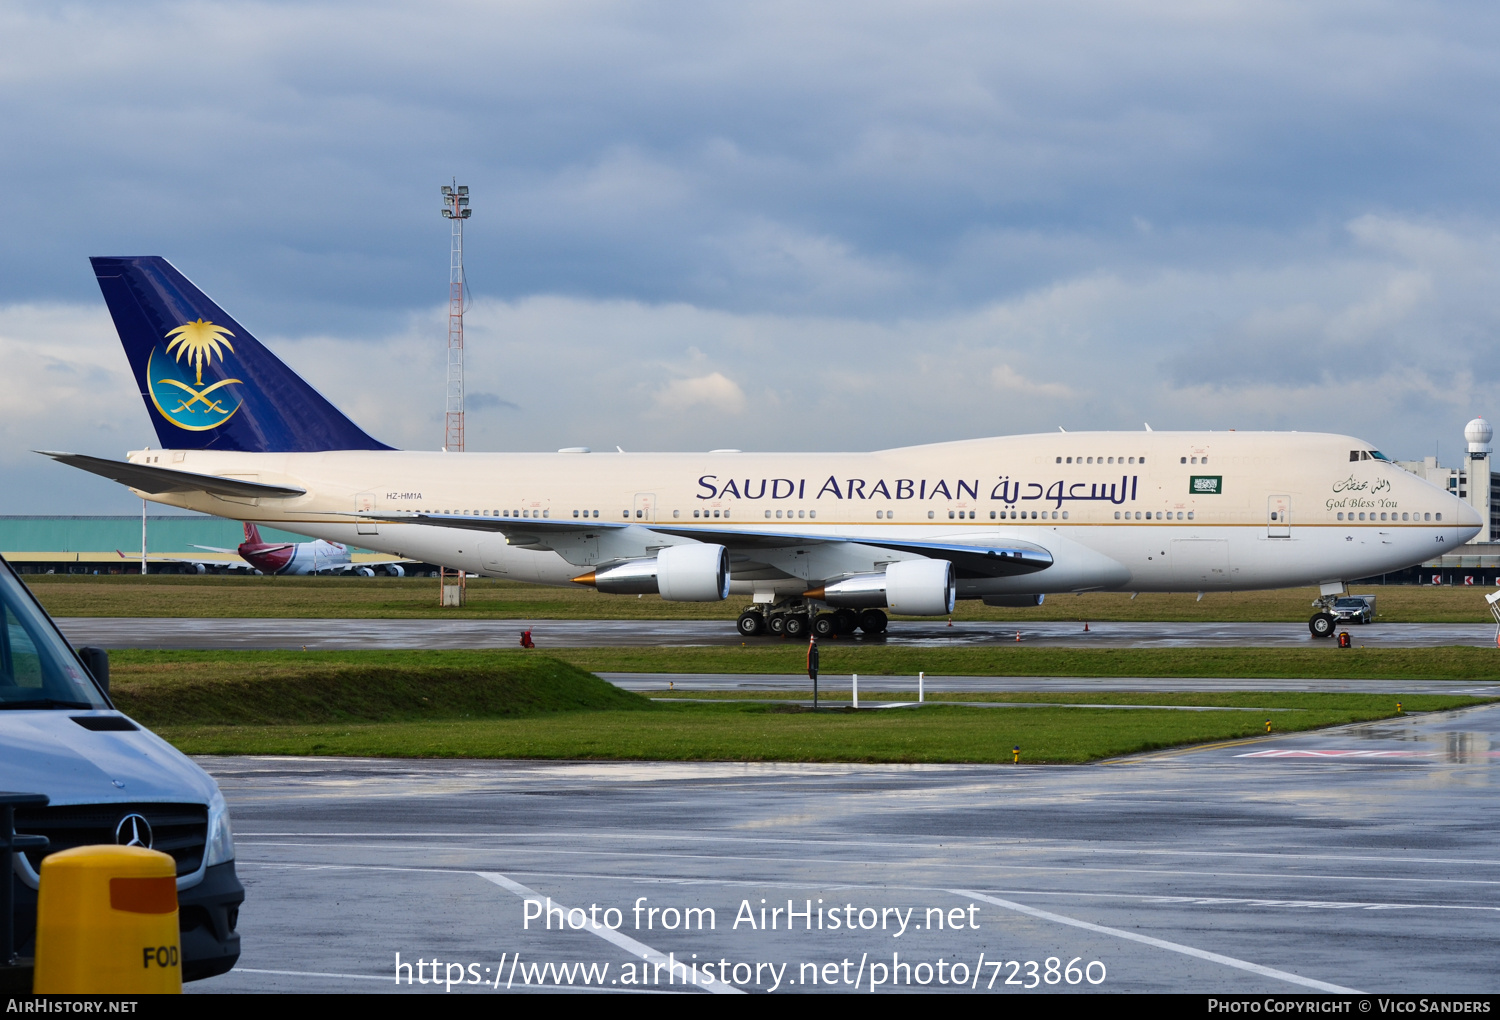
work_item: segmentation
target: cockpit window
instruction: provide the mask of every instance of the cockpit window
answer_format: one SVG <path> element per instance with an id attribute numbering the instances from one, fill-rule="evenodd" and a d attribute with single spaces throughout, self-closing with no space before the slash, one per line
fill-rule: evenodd
<path id="1" fill-rule="evenodd" d="M 11 571 L 0 565 L 0 709 L 25 708 L 103 709 L 109 707 L 68 646 Z"/>
<path id="2" fill-rule="evenodd" d="M 1386 461 L 1389 462 L 1389 458 L 1379 451 L 1373 450 L 1368 452 L 1372 458 L 1376 460 Z"/>
<path id="3" fill-rule="evenodd" d="M 1374 460 L 1390 462 L 1389 458 L 1379 451 L 1371 450 L 1351 450 L 1349 458 L 1351 462 Z"/>

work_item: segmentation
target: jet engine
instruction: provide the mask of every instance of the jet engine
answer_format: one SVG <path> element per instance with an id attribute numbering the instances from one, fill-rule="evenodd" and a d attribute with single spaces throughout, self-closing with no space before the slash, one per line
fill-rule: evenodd
<path id="1" fill-rule="evenodd" d="M 944 615 L 952 612 L 955 604 L 956 588 L 952 564 L 946 560 L 922 559 L 889 563 L 884 572 L 856 575 L 807 593 L 808 597 L 819 599 L 834 607 L 863 608 L 888 608 L 895 612 L 910 615 Z"/>
<path id="2" fill-rule="evenodd" d="M 599 591 L 612 594 L 635 594 L 658 593 L 667 601 L 720 602 L 728 596 L 730 579 L 728 552 L 724 546 L 712 544 L 687 544 L 662 548 L 655 558 L 631 561 L 575 579 L 580 583 L 592 583 Z"/>

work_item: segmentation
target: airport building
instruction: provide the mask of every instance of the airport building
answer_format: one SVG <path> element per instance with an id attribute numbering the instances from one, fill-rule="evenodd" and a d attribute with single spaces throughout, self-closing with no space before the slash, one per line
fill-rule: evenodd
<path id="1" fill-rule="evenodd" d="M 1467 448 L 1463 466 L 1451 468 L 1440 465 L 1436 456 L 1428 457 L 1421 461 L 1395 461 L 1399 466 L 1434 484 L 1446 489 L 1475 508 L 1482 520 L 1489 522 L 1487 531 L 1482 531 L 1471 541 L 1470 545 L 1485 545 L 1500 542 L 1500 475 L 1492 471 L 1491 462 L 1493 428 L 1484 418 L 1476 418 L 1467 424 L 1464 432 Z"/>

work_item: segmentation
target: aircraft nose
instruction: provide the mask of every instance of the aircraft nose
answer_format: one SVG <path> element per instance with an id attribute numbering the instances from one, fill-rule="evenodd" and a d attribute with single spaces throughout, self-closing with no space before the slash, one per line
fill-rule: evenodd
<path id="1" fill-rule="evenodd" d="M 1459 528 L 1466 532 L 1465 541 L 1477 534 L 1487 526 L 1487 522 L 1483 520 L 1478 511 L 1467 503 L 1454 497 L 1455 505 L 1454 516 Z"/>

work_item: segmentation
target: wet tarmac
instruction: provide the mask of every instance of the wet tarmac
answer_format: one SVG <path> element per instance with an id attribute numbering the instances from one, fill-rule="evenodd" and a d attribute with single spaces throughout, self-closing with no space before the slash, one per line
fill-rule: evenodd
<path id="1" fill-rule="evenodd" d="M 224 788 L 236 822 L 238 867 L 249 896 L 239 917 L 244 950 L 236 972 L 187 986 L 190 992 L 510 992 L 559 989 L 679 992 L 905 991 L 1266 993 L 1497 992 L 1500 981 L 1500 834 L 1494 812 L 1500 769 L 1500 705 L 1296 734 L 1256 738 L 1082 766 L 930 766 L 199 758 Z"/>
<path id="2" fill-rule="evenodd" d="M 745 639 L 736 632 L 733 621 L 569 620 L 463 620 L 132 618 L 60 618 L 57 622 L 74 645 L 96 645 L 108 648 L 185 649 L 430 649 L 516 647 L 522 630 L 530 630 L 538 647 L 678 647 L 784 643 L 789 639 L 769 637 Z M 1018 624 L 894 621 L 886 634 L 872 638 L 863 635 L 839 640 L 895 646 L 967 647 L 1024 644 L 1046 647 L 1172 648 L 1177 647 L 1325 647 L 1329 639 L 1312 639 L 1304 623 L 1101 622 L 1088 625 L 1065 621 Z M 1348 628 L 1355 645 L 1376 647 L 1495 646 L 1494 624 L 1376 624 Z"/>

